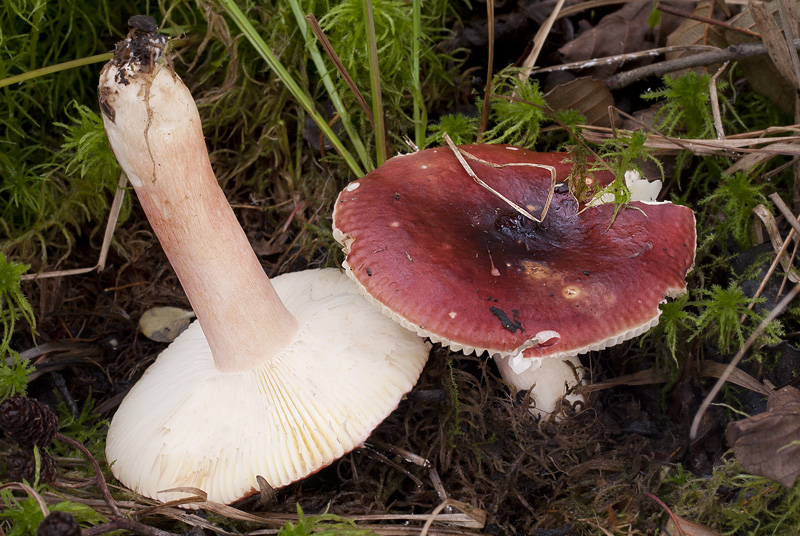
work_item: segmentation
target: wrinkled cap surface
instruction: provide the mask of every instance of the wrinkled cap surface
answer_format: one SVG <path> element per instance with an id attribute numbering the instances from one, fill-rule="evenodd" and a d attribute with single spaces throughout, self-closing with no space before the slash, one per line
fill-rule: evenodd
<path id="1" fill-rule="evenodd" d="M 685 276 L 693 265 L 696 245 L 695 219 L 691 209 L 669 203 L 635 202 L 620 212 L 612 225 L 614 205 L 602 205 L 579 211 L 578 203 L 565 186 L 558 186 L 543 223 L 530 221 L 470 178 L 449 148 L 438 148 L 396 157 L 341 191 L 334 211 L 334 236 L 344 245 L 348 273 L 385 312 L 409 328 L 457 350 L 513 355 L 523 350 L 526 357 L 565 356 L 603 348 L 640 334 L 657 323 L 663 298 L 685 293 Z M 550 171 L 530 166 L 492 167 L 467 159 L 472 168 L 484 182 L 537 217 L 541 214 L 551 183 Z M 555 166 L 558 182 L 565 180 L 571 168 L 566 154 L 543 154 L 503 145 L 470 145 L 461 148 L 482 160 L 498 163 L 530 162 Z M 602 184 L 609 177 L 594 177 Z"/>

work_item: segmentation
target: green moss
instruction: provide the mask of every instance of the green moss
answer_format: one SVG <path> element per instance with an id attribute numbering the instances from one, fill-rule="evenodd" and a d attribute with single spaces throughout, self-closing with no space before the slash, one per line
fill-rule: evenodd
<path id="1" fill-rule="evenodd" d="M 762 536 L 770 535 L 787 536 L 796 534 L 800 521 L 800 485 L 795 484 L 792 488 L 787 488 L 767 478 L 744 473 L 739 463 L 731 459 L 727 459 L 708 476 L 698 477 L 677 466 L 663 480 L 658 494 L 672 509 L 675 513 L 688 519 L 705 525 L 723 535 Z"/>

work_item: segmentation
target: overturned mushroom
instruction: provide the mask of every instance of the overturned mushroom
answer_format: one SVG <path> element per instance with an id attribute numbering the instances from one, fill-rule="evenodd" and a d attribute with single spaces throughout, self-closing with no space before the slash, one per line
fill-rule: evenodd
<path id="1" fill-rule="evenodd" d="M 198 319 L 157 358 L 123 401 L 110 424 L 106 453 L 114 475 L 136 492 L 164 501 L 183 498 L 196 489 L 206 493 L 208 500 L 229 503 L 255 492 L 259 474 L 273 487 L 283 486 L 320 469 L 361 444 L 415 384 L 430 349 L 421 339 L 381 315 L 361 297 L 355 285 L 337 270 L 310 270 L 268 279 L 216 180 L 209 161 L 197 108 L 188 90 L 171 68 L 159 62 L 165 39 L 139 24 L 117 48 L 115 56 L 102 70 L 98 92 L 108 138 L 178 276 Z"/>
<path id="2" fill-rule="evenodd" d="M 553 413 L 559 399 L 581 379 L 579 354 L 602 349 L 644 333 L 658 322 L 660 302 L 685 291 L 684 277 L 693 265 L 696 237 L 692 210 L 671 203 L 637 202 L 619 213 L 611 226 L 614 207 L 602 204 L 583 209 L 563 183 L 571 169 L 565 154 L 540 154 L 505 145 L 474 145 L 462 147 L 475 173 L 487 184 L 540 220 L 531 220 L 470 178 L 451 150 L 444 147 L 396 157 L 339 193 L 334 215 L 334 236 L 345 246 L 347 272 L 385 313 L 413 331 L 456 350 L 494 355 L 504 376 L 519 388 L 535 387 L 531 397 L 539 413 Z M 550 190 L 552 174 L 541 166 L 552 166 L 558 183 L 547 213 L 543 214 Z"/>

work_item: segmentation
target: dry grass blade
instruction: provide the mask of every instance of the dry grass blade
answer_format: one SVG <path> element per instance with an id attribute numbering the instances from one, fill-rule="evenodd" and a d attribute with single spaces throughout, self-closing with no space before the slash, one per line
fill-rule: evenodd
<path id="1" fill-rule="evenodd" d="M 486 514 L 483 510 L 455 500 L 447 499 L 439 506 L 457 508 L 463 512 L 441 514 L 441 510 L 426 514 L 378 514 L 348 515 L 347 518 L 357 523 L 360 528 L 368 528 L 378 533 L 393 534 L 402 528 L 396 525 L 388 525 L 368 524 L 382 521 L 409 524 L 427 524 L 435 522 L 465 529 L 481 529 L 485 526 Z M 261 526 L 282 527 L 288 522 L 296 522 L 299 517 L 295 514 L 272 513 L 254 514 L 230 506 L 212 502 L 201 502 L 196 505 L 208 512 L 216 514 L 230 520 L 246 522 Z M 224 534 L 232 534 L 201 517 L 184 510 L 164 505 L 137 512 L 138 516 L 160 514 L 190 524 L 196 524 L 210 530 Z M 265 534 L 271 532 L 255 531 L 247 534 Z M 420 528 L 413 528 L 413 534 L 419 534 Z M 408 530 L 410 527 L 401 527 Z"/>
<path id="2" fill-rule="evenodd" d="M 579 386 L 575 389 L 575 393 L 582 394 L 623 386 L 649 385 L 668 382 L 671 378 L 667 371 L 660 371 L 655 368 L 650 368 L 641 371 L 602 382 Z M 720 378 L 724 373 L 729 375 L 728 381 L 734 384 L 765 396 L 769 396 L 773 391 L 747 373 L 737 367 L 728 373 L 726 365 L 710 361 L 700 361 L 697 366 L 697 374 L 702 377 Z"/>
<path id="3" fill-rule="evenodd" d="M 533 42 L 534 46 L 529 54 L 522 63 L 523 70 L 518 77 L 523 81 L 529 77 L 541 51 L 545 41 L 555 21 L 558 17 L 566 0 L 557 0 L 556 4 L 553 9 L 550 15 L 540 27 L 535 36 Z"/>
<path id="4" fill-rule="evenodd" d="M 44 516 L 46 517 L 50 514 L 47 504 L 41 495 L 35 490 L 33 488 L 22 482 L 12 482 L 0 485 L 0 490 L 16 488 L 26 493 L 36 501 Z"/>
<path id="5" fill-rule="evenodd" d="M 730 136 L 723 140 L 675 138 L 651 132 L 644 146 L 654 149 L 674 151 L 679 150 L 687 150 L 698 156 L 731 156 L 731 153 L 755 153 L 773 155 L 800 156 L 800 135 L 790 135 L 770 138 L 758 137 L 742 137 Z M 581 125 L 587 142 L 600 143 L 615 136 L 614 131 L 610 128 Z M 623 130 L 617 130 L 617 136 L 629 136 L 631 131 Z"/>
<path id="6" fill-rule="evenodd" d="M 794 229 L 790 229 L 789 233 L 784 241 L 782 238 L 776 220 L 763 204 L 758 204 L 753 210 L 765 226 L 771 242 L 776 253 L 776 258 L 766 275 L 765 280 L 769 278 L 774 270 L 775 263 L 780 262 L 784 271 L 788 273 L 789 278 L 792 282 L 796 282 L 800 281 L 797 271 L 793 269 L 789 259 L 784 254 L 793 238 L 796 234 Z M 759 289 L 754 298 L 754 300 L 758 298 L 765 285 L 763 281 Z"/>
<path id="7" fill-rule="evenodd" d="M 528 163 L 497 164 L 480 159 L 469 153 L 460 149 L 455 145 L 450 137 L 445 133 L 444 138 L 450 148 L 456 156 L 462 166 L 469 176 L 478 184 L 496 196 L 523 216 L 537 223 L 541 223 L 545 218 L 553 197 L 556 181 L 556 172 L 555 168 L 551 166 Z M 548 170 L 551 175 L 551 184 L 547 200 L 542 210 L 541 218 L 537 218 L 528 211 L 507 198 L 480 179 L 465 160 L 465 156 L 470 159 L 485 165 L 500 168 L 514 166 L 536 167 Z"/>
<path id="8" fill-rule="evenodd" d="M 709 80 L 709 92 L 714 126 L 718 139 L 726 139 L 719 104 L 719 97 L 717 89 L 717 80 L 719 77 L 726 69 L 730 62 L 725 62 Z"/>
<path id="9" fill-rule="evenodd" d="M 767 54 L 781 75 L 797 89 L 798 87 L 798 79 L 795 73 L 792 59 L 787 44 L 782 35 L 781 29 L 766 6 L 762 1 L 754 0 L 749 3 L 749 8 L 760 34 L 766 48 Z"/>
<path id="10" fill-rule="evenodd" d="M 105 267 L 107 256 L 122 206 L 127 182 L 127 178 L 123 172 L 120 177 L 110 211 L 106 227 L 99 257 L 97 262 L 93 267 L 67 270 L 60 270 L 38 274 L 30 274 L 21 276 L 21 280 L 26 280 L 77 275 L 87 273 L 94 271 L 102 271 Z"/>
<path id="11" fill-rule="evenodd" d="M 440 515 L 441 511 L 448 507 L 453 507 L 458 509 L 465 513 L 472 521 L 471 528 L 483 528 L 485 525 L 486 513 L 482 510 L 471 506 L 465 503 L 451 499 L 447 499 L 438 505 L 433 511 L 424 525 L 419 536 L 426 536 L 432 524 Z"/>

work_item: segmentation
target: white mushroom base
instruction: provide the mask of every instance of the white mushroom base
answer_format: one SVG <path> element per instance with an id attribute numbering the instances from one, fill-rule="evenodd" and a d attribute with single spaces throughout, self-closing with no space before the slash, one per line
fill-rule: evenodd
<path id="1" fill-rule="evenodd" d="M 272 279 L 275 289 L 300 326 L 291 344 L 271 360 L 247 372 L 221 373 L 216 368 L 200 324 L 194 321 L 156 360 L 122 402 L 109 427 L 106 455 L 115 476 L 135 492 L 163 501 L 190 498 L 193 489 L 203 491 L 211 502 L 230 503 L 258 491 L 257 474 L 274 487 L 284 486 L 322 468 L 361 444 L 376 426 L 396 408 L 403 395 L 412 389 L 427 359 L 430 345 L 383 315 L 362 297 L 353 283 L 340 271 L 329 268 L 289 274 Z"/>
<path id="2" fill-rule="evenodd" d="M 495 355 L 494 359 L 504 380 L 518 391 L 526 390 L 530 391 L 530 406 L 529 411 L 535 416 L 545 419 L 554 418 L 558 421 L 560 414 L 560 402 L 563 397 L 568 403 L 585 402 L 583 396 L 571 393 L 572 389 L 583 382 L 585 369 L 582 365 L 578 356 L 539 358 L 512 357 Z"/>

